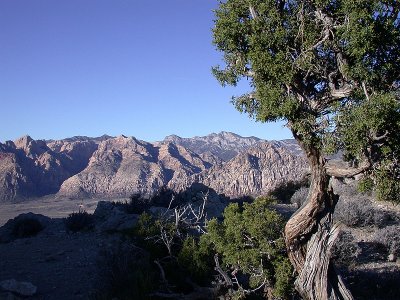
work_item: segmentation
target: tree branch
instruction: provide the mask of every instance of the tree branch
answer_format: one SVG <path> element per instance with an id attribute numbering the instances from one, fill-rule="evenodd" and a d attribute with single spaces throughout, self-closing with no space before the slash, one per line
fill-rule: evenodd
<path id="1" fill-rule="evenodd" d="M 348 177 L 352 177 L 361 173 L 369 169 L 371 166 L 370 162 L 367 160 L 362 161 L 362 162 L 359 166 L 355 168 L 347 166 L 347 165 L 340 161 L 333 160 L 329 160 L 326 164 L 326 170 L 328 175 L 341 178 Z"/>
<path id="2" fill-rule="evenodd" d="M 224 279 L 226 285 L 228 286 L 232 286 L 233 284 L 232 280 L 231 279 L 226 272 L 222 270 L 219 263 L 218 254 L 215 254 L 214 257 L 215 265 L 216 263 L 215 269 L 217 272 L 221 274 Z"/>
<path id="3" fill-rule="evenodd" d="M 253 6 L 250 5 L 249 7 L 250 13 L 253 19 L 255 19 L 259 16 L 258 15 Z"/>
<path id="4" fill-rule="evenodd" d="M 370 139 L 374 142 L 378 142 L 383 140 L 387 137 L 389 133 L 387 129 L 384 134 L 380 136 L 377 136 L 377 135 L 376 131 L 372 130 L 371 130 L 369 135 Z"/>

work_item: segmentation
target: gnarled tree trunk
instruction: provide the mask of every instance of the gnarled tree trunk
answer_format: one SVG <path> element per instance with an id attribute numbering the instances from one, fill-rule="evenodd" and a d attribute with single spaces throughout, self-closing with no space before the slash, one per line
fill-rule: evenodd
<path id="1" fill-rule="evenodd" d="M 340 229 L 336 226 L 332 227 L 332 216 L 338 197 L 334 193 L 329 183 L 330 177 L 327 172 L 326 161 L 317 148 L 305 145 L 299 141 L 308 158 L 311 171 L 311 184 L 310 189 L 306 203 L 291 218 L 286 225 L 285 230 L 285 239 L 290 259 L 298 275 L 295 284 L 296 289 L 304 299 L 313 300 L 344 299 L 354 299 L 346 288 L 342 280 L 335 270 L 334 266 L 330 264 L 331 249 Z"/>

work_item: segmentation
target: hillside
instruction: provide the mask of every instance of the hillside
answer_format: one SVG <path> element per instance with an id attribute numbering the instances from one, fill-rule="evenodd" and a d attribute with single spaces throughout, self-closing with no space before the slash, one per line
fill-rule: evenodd
<path id="1" fill-rule="evenodd" d="M 4 202 L 34 197 L 38 197 L 56 193 L 64 181 L 73 175 L 78 173 L 84 169 L 88 163 L 89 159 L 97 148 L 97 144 L 92 140 L 65 141 L 51 142 L 47 143 L 41 140 L 33 140 L 30 136 L 25 136 L 13 141 L 9 141 L 4 144 L 0 144 L 0 202 Z"/>
<path id="2" fill-rule="evenodd" d="M 202 137 L 182 138 L 175 135 L 166 137 L 163 141 L 152 143 L 125 136 L 111 137 L 106 135 L 96 138 L 79 136 L 56 141 L 34 140 L 27 136 L 0 145 L 0 201 L 9 202 L 55 194 L 59 196 L 72 198 L 103 197 L 112 198 L 127 197 L 134 193 L 149 195 L 153 194 L 165 186 L 177 191 L 185 189 L 194 183 L 201 183 L 231 197 L 241 196 L 247 194 L 258 195 L 266 193 L 282 181 L 299 179 L 307 168 L 297 144 L 293 140 L 277 141 L 267 141 L 253 137 L 242 137 L 227 131 Z"/>

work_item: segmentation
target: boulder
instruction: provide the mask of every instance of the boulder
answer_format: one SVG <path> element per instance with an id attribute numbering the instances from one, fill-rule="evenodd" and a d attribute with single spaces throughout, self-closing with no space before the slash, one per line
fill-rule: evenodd
<path id="1" fill-rule="evenodd" d="M 124 211 L 110 202 L 104 201 L 99 201 L 96 208 L 93 216 L 97 219 L 96 224 L 96 228 L 98 232 L 119 231 L 129 229 L 135 226 L 138 220 L 138 215 L 134 214 L 129 214 Z"/>
<path id="2" fill-rule="evenodd" d="M 397 258 L 395 254 L 391 253 L 393 254 L 389 254 L 387 260 L 390 262 L 396 262 Z"/>
<path id="3" fill-rule="evenodd" d="M 6 222 L 7 223 L 0 228 L 0 243 L 5 243 L 10 242 L 18 238 L 21 238 L 33 236 L 37 234 L 41 231 L 48 226 L 51 220 L 50 218 L 40 214 L 35 214 L 30 212 L 28 213 L 21 214 L 16 217 Z"/>

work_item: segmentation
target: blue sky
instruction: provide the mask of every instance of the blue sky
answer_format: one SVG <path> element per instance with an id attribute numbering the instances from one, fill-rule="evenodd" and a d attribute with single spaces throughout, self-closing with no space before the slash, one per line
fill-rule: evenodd
<path id="1" fill-rule="evenodd" d="M 257 123 L 236 111 L 230 101 L 231 97 L 247 90 L 245 82 L 236 88 L 230 87 L 222 88 L 211 74 L 211 67 L 221 62 L 222 54 L 216 51 L 212 43 L 213 10 L 217 5 L 217 0 L 63 0 L 0 0 L 0 141 L 13 140 L 27 133 L 36 139 L 58 139 L 77 135 L 98 136 L 103 134 L 116 135 L 124 134 L 149 141 L 160 140 L 171 133 L 184 137 L 204 135 L 212 132 L 231 131 L 244 136 L 256 136 L 267 139 L 278 139 L 291 138 L 291 133 L 281 124 L 265 124 Z"/>

